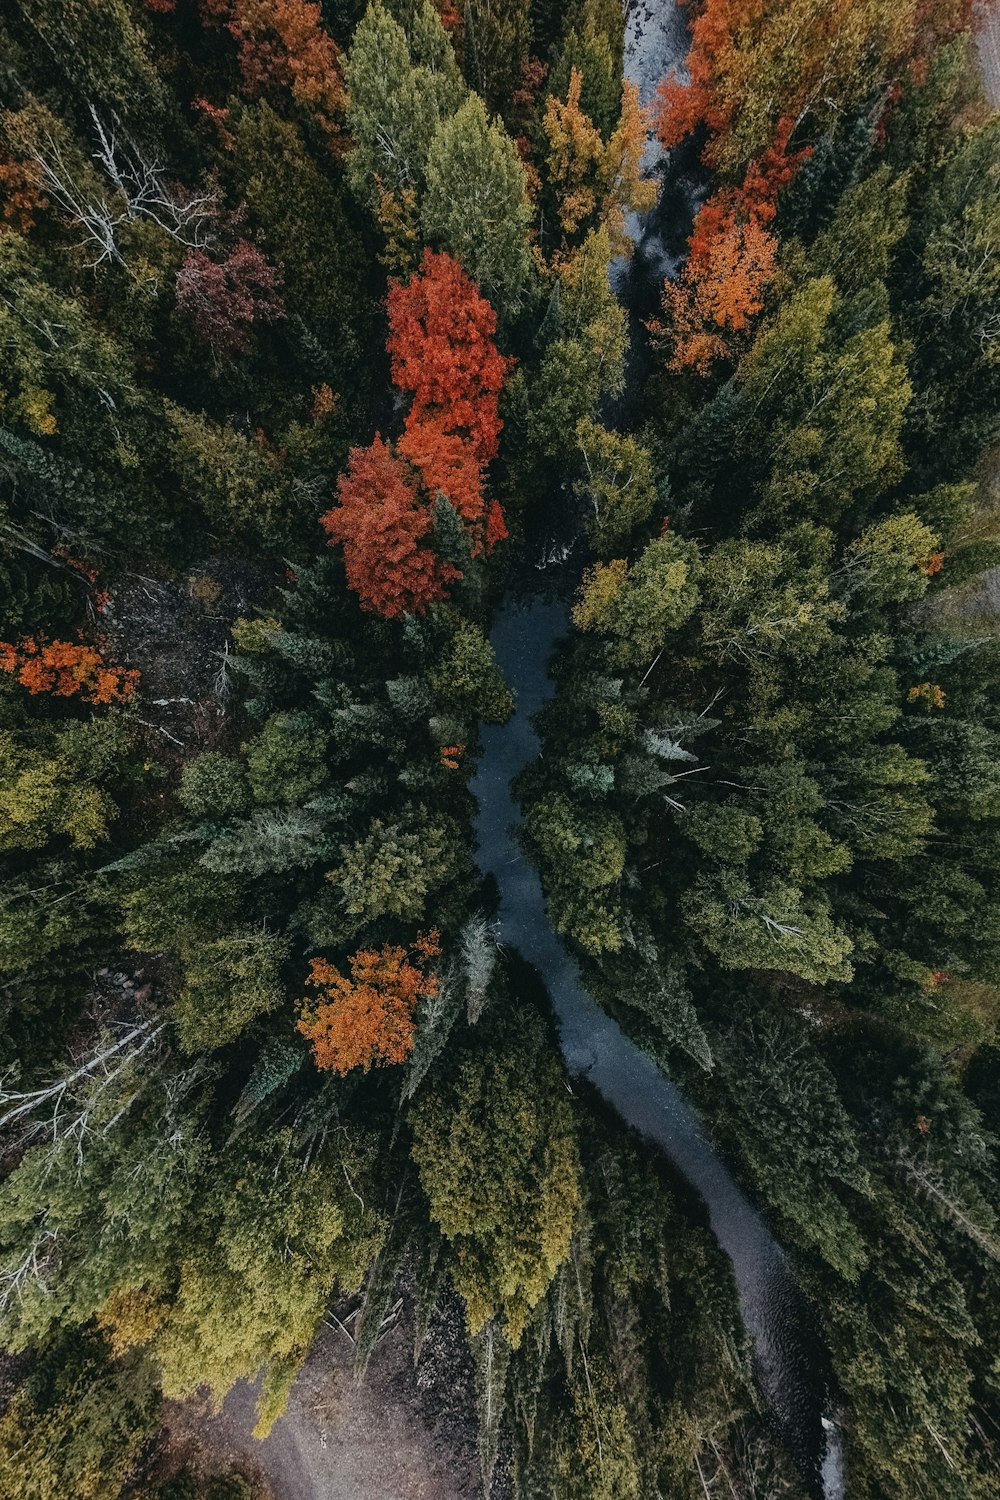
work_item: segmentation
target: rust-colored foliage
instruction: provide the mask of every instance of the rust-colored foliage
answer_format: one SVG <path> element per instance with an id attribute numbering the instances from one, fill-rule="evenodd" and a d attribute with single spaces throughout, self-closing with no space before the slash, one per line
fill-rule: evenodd
<path id="1" fill-rule="evenodd" d="M 665 284 L 662 302 L 667 323 L 651 325 L 656 336 L 672 345 L 670 368 L 676 371 L 691 370 L 704 375 L 715 361 L 734 354 L 734 339 L 763 308 L 763 292 L 777 270 L 778 242 L 766 227 L 775 218 L 779 192 L 790 183 L 802 162 L 811 154 L 809 148 L 788 151 L 794 121 L 781 120 L 775 139 L 761 157 L 750 162 L 740 187 L 721 187 L 700 209 L 693 223 L 685 266 L 676 281 Z"/>
<path id="2" fill-rule="evenodd" d="M 35 162 L 21 161 L 0 151 L 0 229 L 8 229 L 20 234 L 27 234 L 35 226 L 35 214 L 48 206 L 48 201 L 41 189 L 41 171 Z"/>
<path id="3" fill-rule="evenodd" d="M 927 681 L 910 688 L 907 695 L 908 701 L 914 704 L 920 704 L 927 712 L 943 708 L 946 700 L 946 695 L 943 689 L 937 684 Z"/>
<path id="4" fill-rule="evenodd" d="M 396 453 L 378 437 L 371 448 L 352 451 L 349 472 L 338 483 L 338 504 L 321 519 L 331 542 L 343 542 L 348 582 L 358 593 L 364 608 L 391 618 L 406 613 L 422 613 L 430 603 L 445 596 L 447 585 L 462 576 L 454 566 L 438 558 L 426 542 L 433 525 L 433 508 L 438 495 L 445 495 L 466 527 L 473 556 L 490 549 L 507 534 L 499 504 L 486 501 L 483 488 L 485 467 L 496 454 L 502 427 L 498 396 L 511 363 L 494 344 L 496 312 L 452 257 L 426 249 L 418 270 L 407 283 L 391 282 L 388 295 L 390 331 L 388 342 L 393 380 L 413 397 Z"/>
<path id="5" fill-rule="evenodd" d="M 32 694 L 46 693 L 64 697 L 78 696 L 88 703 L 103 704 L 127 701 L 134 693 L 140 675 L 138 670 L 107 666 L 97 647 L 64 641 L 40 642 L 26 637 L 17 646 L 0 641 L 0 670 L 12 675 Z"/>
<path id="6" fill-rule="evenodd" d="M 497 454 L 502 423 L 499 413 L 499 393 L 513 361 L 499 353 L 495 343 L 496 313 L 455 259 L 426 248 L 419 271 L 406 283 L 392 282 L 388 295 L 390 332 L 387 344 L 394 383 L 413 397 L 398 450 L 416 466 L 429 498 L 443 492 L 468 527 L 473 553 L 490 550 L 505 528 L 495 500 L 488 508 L 483 489 L 483 469 Z"/>
<path id="7" fill-rule="evenodd" d="M 457 41 L 462 29 L 462 15 L 460 5 L 454 0 L 435 0 L 437 10 L 443 27 Z"/>
<path id="8" fill-rule="evenodd" d="M 498 411 L 498 396 L 512 361 L 500 354 L 495 345 L 496 313 L 454 258 L 426 248 L 420 268 L 407 283 L 392 282 L 387 298 L 390 328 L 387 344 L 394 384 L 414 397 L 406 424 L 432 422 L 446 432 L 456 434 L 469 444 L 479 464 L 489 463 L 497 452 L 502 423 Z"/>
<path id="9" fill-rule="evenodd" d="M 349 958 L 350 978 L 343 976 L 337 968 L 323 959 L 312 959 L 308 985 L 319 992 L 318 998 L 303 1001 L 297 1028 L 311 1043 L 316 1067 L 343 1075 L 358 1066 L 367 1072 L 373 1065 L 402 1063 L 412 1050 L 415 1008 L 420 1000 L 437 994 L 439 979 L 427 967 L 441 953 L 438 931 L 417 937 L 409 950 L 388 944 L 377 950 L 359 950 Z"/>
<path id="10" fill-rule="evenodd" d="M 445 597 L 446 585 L 460 575 L 454 567 L 438 558 L 425 541 L 432 526 L 431 508 L 419 494 L 412 472 L 378 435 L 370 447 L 351 450 L 348 471 L 338 482 L 338 504 L 321 519 L 331 543 L 342 543 L 348 583 L 358 594 L 363 608 L 391 619 L 407 613 L 422 613 L 431 602 Z"/>
<path id="11" fill-rule="evenodd" d="M 345 102 L 338 47 L 322 24 L 322 8 L 312 0 L 202 0 L 202 15 L 208 20 L 222 19 L 238 45 L 240 68 L 245 88 L 252 93 L 264 93 L 275 88 L 287 88 L 293 99 L 313 113 L 332 142 L 339 143 Z"/>
<path id="12" fill-rule="evenodd" d="M 715 135 L 726 129 L 731 122 L 733 110 L 714 98 L 713 83 L 720 56 L 732 45 L 732 34 L 735 28 L 732 13 L 736 8 L 732 0 L 706 0 L 691 22 L 691 44 L 685 65 L 688 76 L 687 82 L 675 74 L 661 81 L 657 93 L 657 130 L 664 145 L 669 148 L 679 144 L 704 123 Z"/>
<path id="13" fill-rule="evenodd" d="M 273 322 L 284 316 L 284 305 L 278 289 L 278 274 L 256 246 L 239 239 L 224 261 L 214 261 L 200 249 L 190 248 L 176 277 L 177 306 L 198 335 L 211 349 L 215 358 L 222 359 L 251 352 L 254 326 Z"/>
<path id="14" fill-rule="evenodd" d="M 419 473 L 423 489 L 431 498 L 440 493 L 445 494 L 464 521 L 475 528 L 482 516 L 484 503 L 482 466 L 476 459 L 473 447 L 457 434 L 448 430 L 443 419 L 430 419 L 422 422 L 408 421 L 403 435 L 398 444 L 398 451 L 411 462 Z"/>
<path id="15" fill-rule="evenodd" d="M 502 509 L 498 501 L 494 500 L 490 504 L 486 518 L 485 549 L 488 555 L 500 541 L 507 539 L 509 535 Z"/>

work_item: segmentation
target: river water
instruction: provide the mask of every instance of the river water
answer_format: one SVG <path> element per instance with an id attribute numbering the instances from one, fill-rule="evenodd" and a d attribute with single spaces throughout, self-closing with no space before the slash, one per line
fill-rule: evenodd
<path id="1" fill-rule="evenodd" d="M 568 629 L 568 605 L 542 586 L 552 575 L 568 548 L 542 543 L 533 554 L 536 586 L 524 588 L 524 574 L 509 591 L 498 612 L 490 639 L 507 681 L 517 694 L 517 712 L 507 725 L 482 729 L 482 754 L 471 788 L 479 803 L 476 821 L 478 867 L 497 881 L 502 941 L 536 967 L 547 988 L 559 1023 L 561 1045 L 570 1073 L 586 1076 L 623 1119 L 661 1149 L 705 1201 L 712 1230 L 732 1264 L 743 1317 L 752 1338 L 759 1384 L 812 1492 L 826 1500 L 841 1500 L 845 1492 L 840 1434 L 826 1407 L 824 1360 L 811 1311 L 791 1275 L 786 1256 L 715 1150 L 702 1122 L 675 1085 L 593 1001 L 584 989 L 576 963 L 549 924 L 539 876 L 523 855 L 518 836 L 520 814 L 510 784 L 540 753 L 532 718 L 555 689 L 547 670 L 555 645 Z M 648 102 L 660 78 L 681 65 L 687 48 L 684 20 L 674 0 L 631 0 L 626 11 L 625 75 L 638 83 L 642 102 Z M 674 270 L 662 231 L 670 205 L 662 205 L 643 221 L 634 217 L 629 226 L 640 263 L 628 277 L 619 266 L 615 279 L 621 293 L 635 272 L 660 279 Z M 645 164 L 650 173 L 662 171 L 659 150 L 651 142 Z M 690 221 L 694 188 L 677 207 Z"/>

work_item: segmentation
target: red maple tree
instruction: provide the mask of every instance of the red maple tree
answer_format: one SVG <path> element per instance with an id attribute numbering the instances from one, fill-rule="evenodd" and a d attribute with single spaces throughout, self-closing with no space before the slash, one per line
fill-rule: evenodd
<path id="1" fill-rule="evenodd" d="M 440 493 L 447 497 L 460 517 L 474 530 L 478 529 L 484 507 L 482 466 L 476 459 L 473 447 L 456 433 L 448 431 L 446 422 L 430 419 L 422 422 L 408 421 L 397 446 L 399 452 L 411 462 L 420 475 L 421 483 L 428 496 L 435 498 Z"/>
<path id="2" fill-rule="evenodd" d="M 416 937 L 408 955 L 403 947 L 385 945 L 379 950 L 359 950 L 349 958 L 350 978 L 324 959 L 312 959 L 308 985 L 319 991 L 320 999 L 303 1001 L 297 1029 L 310 1040 L 316 1067 L 343 1075 L 359 1065 L 366 1073 L 373 1065 L 402 1063 L 413 1048 L 414 1013 L 419 1000 L 436 995 L 440 982 L 427 966 L 441 952 L 438 931 Z"/>
<path id="3" fill-rule="evenodd" d="M 512 361 L 499 352 L 494 341 L 497 315 L 453 257 L 426 249 L 419 270 L 406 283 L 392 282 L 388 294 L 390 332 L 387 343 L 394 383 L 412 398 L 395 452 L 378 437 L 371 448 L 352 451 L 349 471 L 338 483 L 338 504 L 321 519 L 331 542 L 343 543 L 348 582 L 358 593 L 364 608 L 391 618 L 410 612 L 422 613 L 430 603 L 445 596 L 448 584 L 463 576 L 455 566 L 436 557 L 426 540 L 432 530 L 434 505 L 439 495 L 446 497 L 466 528 L 473 557 L 491 549 L 508 534 L 500 505 L 484 496 L 485 467 L 497 453 L 502 426 L 498 396 Z"/>
<path id="4" fill-rule="evenodd" d="M 414 464 L 429 495 L 445 494 L 468 528 L 473 552 L 489 551 L 506 529 L 490 504 L 493 525 L 486 524 L 487 504 L 483 488 L 485 467 L 497 454 L 502 426 L 498 397 L 513 361 L 500 353 L 495 344 L 496 313 L 457 261 L 449 255 L 426 249 L 420 267 L 407 283 L 392 282 L 387 298 L 390 328 L 387 344 L 394 384 L 413 396 L 398 449 Z"/>
<path id="5" fill-rule="evenodd" d="M 431 422 L 443 431 L 456 434 L 470 444 L 478 462 L 485 465 L 496 456 L 502 424 L 497 400 L 512 361 L 499 353 L 495 343 L 496 313 L 456 260 L 449 255 L 426 249 L 419 269 L 407 283 L 392 282 L 387 299 L 390 329 L 387 345 L 394 384 L 414 397 L 406 424 Z"/>
<path id="6" fill-rule="evenodd" d="M 388 618 L 424 612 L 429 604 L 446 596 L 446 585 L 460 576 L 457 569 L 437 556 L 425 541 L 432 528 L 431 508 L 419 493 L 413 472 L 378 435 L 369 447 L 351 450 L 348 471 L 337 483 L 338 504 L 320 519 L 331 543 L 342 543 L 348 583 L 358 594 L 363 608 Z"/>
<path id="7" fill-rule="evenodd" d="M 216 360 L 250 352 L 255 325 L 270 323 L 284 316 L 284 305 L 278 289 L 278 273 L 256 246 L 240 239 L 223 262 L 216 262 L 199 249 L 189 249 L 177 274 L 175 287 L 178 307 L 197 333 L 209 345 Z"/>

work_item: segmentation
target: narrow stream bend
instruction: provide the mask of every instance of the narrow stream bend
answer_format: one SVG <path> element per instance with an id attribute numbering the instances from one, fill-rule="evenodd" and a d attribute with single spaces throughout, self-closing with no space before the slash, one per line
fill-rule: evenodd
<path id="1" fill-rule="evenodd" d="M 499 889 L 501 938 L 536 968 L 547 986 L 559 1022 L 561 1046 L 571 1073 L 585 1074 L 623 1120 L 660 1148 L 705 1201 L 712 1230 L 732 1263 L 744 1321 L 753 1340 L 758 1379 L 777 1421 L 812 1490 L 824 1500 L 842 1500 L 845 1492 L 840 1435 L 835 1422 L 824 1416 L 825 1386 L 813 1317 L 790 1272 L 786 1256 L 713 1147 L 700 1120 L 676 1086 L 586 993 L 576 964 L 549 924 L 539 874 L 526 860 L 518 839 L 519 812 L 510 784 L 540 753 L 532 718 L 555 690 L 547 670 L 556 642 L 568 631 L 568 605 L 542 598 L 540 592 L 526 601 L 509 592 L 496 617 L 491 640 L 508 684 L 517 692 L 517 712 L 508 725 L 482 728 L 483 752 L 471 788 L 477 799 L 477 862 L 483 874 L 493 874 Z M 639 84 L 641 101 L 648 102 L 660 78 L 681 65 L 687 49 L 686 26 L 675 0 L 626 0 L 625 76 Z M 635 217 L 628 227 L 642 268 L 660 280 L 673 270 L 658 232 L 656 210 L 645 223 Z M 658 149 L 651 144 L 644 164 L 650 174 L 659 168 Z M 614 280 L 624 296 L 627 277 L 618 274 Z"/>
<path id="2" fill-rule="evenodd" d="M 823 1420 L 824 1385 L 810 1310 L 791 1276 L 784 1253 L 711 1144 L 701 1122 L 678 1088 L 586 993 L 576 964 L 549 924 L 539 874 L 526 860 L 518 840 L 519 809 L 511 792 L 511 781 L 537 757 L 540 747 L 531 719 L 555 688 L 546 671 L 555 643 L 568 629 L 567 605 L 536 598 L 525 604 L 510 596 L 499 611 L 490 639 L 507 681 L 518 695 L 517 713 L 507 725 L 482 729 L 483 751 L 471 789 L 477 800 L 477 861 L 483 874 L 493 874 L 500 891 L 500 936 L 538 970 L 546 985 L 559 1021 L 561 1047 L 571 1074 L 584 1074 L 624 1121 L 659 1146 L 705 1201 L 713 1233 L 733 1264 L 743 1318 L 753 1340 L 758 1379 L 786 1440 L 815 1492 L 828 1500 L 843 1500 L 842 1462 L 836 1428 Z"/>

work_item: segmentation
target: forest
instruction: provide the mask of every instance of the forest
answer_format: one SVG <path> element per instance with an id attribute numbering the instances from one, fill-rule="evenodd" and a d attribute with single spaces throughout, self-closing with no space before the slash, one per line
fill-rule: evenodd
<path id="1" fill-rule="evenodd" d="M 294 1490 L 266 1465 L 179 1446 L 178 1415 L 252 1387 L 254 1450 L 266 1454 L 325 1331 L 340 1339 L 360 1391 L 394 1339 L 417 1387 L 449 1317 L 460 1332 L 448 1373 L 474 1457 L 475 1485 L 436 1500 L 990 1500 L 1000 1491 L 1000 125 L 980 72 L 973 0 L 550 0 L 14 0 L 0 23 L 0 1494 L 13 1500 L 339 1500 L 339 1489 Z M 772 1248 L 787 1295 L 764 1297 L 777 1354 L 751 1314 L 743 1272 L 708 1190 L 613 1091 L 570 1044 L 565 986 L 575 984 L 634 1073 L 686 1101 L 702 1155 Z M 682 39 L 676 58 L 641 80 L 638 57 L 658 21 Z M 777 1377 L 787 1322 L 809 1353 Z"/>

